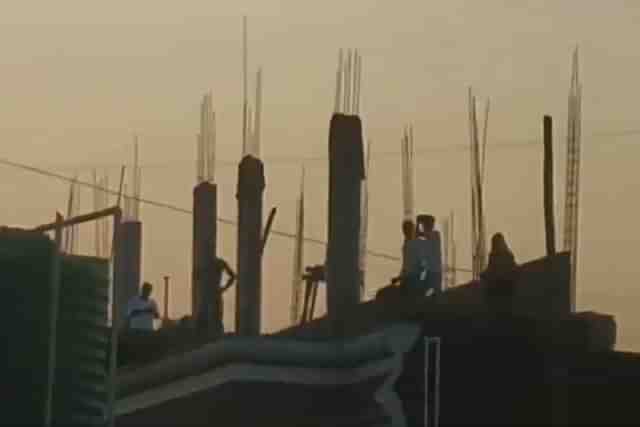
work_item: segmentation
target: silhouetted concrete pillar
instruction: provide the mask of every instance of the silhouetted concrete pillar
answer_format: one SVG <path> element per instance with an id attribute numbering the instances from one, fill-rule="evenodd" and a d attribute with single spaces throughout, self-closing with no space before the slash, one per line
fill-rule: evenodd
<path id="1" fill-rule="evenodd" d="M 219 301 L 220 295 L 216 294 L 214 285 L 211 276 L 211 270 L 205 267 L 210 264 L 216 255 L 217 237 L 217 185 L 207 182 L 203 182 L 194 187 L 193 200 L 193 232 L 192 267 L 192 313 L 198 327 L 217 328 L 222 328 L 222 319 Z M 204 310 L 209 303 L 209 310 Z"/>
<path id="2" fill-rule="evenodd" d="M 342 335 L 344 318 L 360 300 L 360 277 L 359 264 L 361 205 L 361 183 L 364 178 L 364 163 L 362 133 L 362 125 L 359 117 L 334 114 L 331 120 L 329 140 L 329 196 L 328 219 L 328 241 L 326 265 L 327 291 L 327 310 L 335 335 Z"/>
<path id="3" fill-rule="evenodd" d="M 261 279 L 262 239 L 263 195 L 265 184 L 264 167 L 262 161 L 249 155 L 243 158 L 239 165 L 237 194 L 238 206 L 237 276 L 238 280 L 236 292 L 236 333 L 247 336 L 259 335 L 261 330 Z"/>
<path id="4" fill-rule="evenodd" d="M 114 273 L 117 277 L 115 282 L 119 287 L 118 295 L 119 319 L 120 327 L 126 325 L 126 317 L 127 305 L 130 299 L 139 293 L 141 277 L 142 226 L 142 223 L 138 221 L 122 222 L 118 228 L 117 246 L 114 255 Z"/>

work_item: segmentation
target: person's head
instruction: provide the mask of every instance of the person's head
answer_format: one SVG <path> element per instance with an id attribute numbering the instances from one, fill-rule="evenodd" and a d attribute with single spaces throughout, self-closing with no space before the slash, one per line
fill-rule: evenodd
<path id="1" fill-rule="evenodd" d="M 409 240 L 413 239 L 415 232 L 415 228 L 414 223 L 410 220 L 404 220 L 402 224 L 402 230 L 405 240 Z"/>
<path id="2" fill-rule="evenodd" d="M 416 220 L 417 224 L 417 235 L 424 236 L 428 233 L 434 230 L 435 224 L 435 217 L 431 215 L 426 215 L 418 215 Z"/>
<path id="3" fill-rule="evenodd" d="M 503 252 L 508 251 L 510 250 L 502 233 L 496 233 L 492 236 L 491 243 L 491 252 Z"/>
<path id="4" fill-rule="evenodd" d="M 141 296 L 145 299 L 148 299 L 150 296 L 153 288 L 150 282 L 144 282 L 142 286 L 141 292 Z"/>

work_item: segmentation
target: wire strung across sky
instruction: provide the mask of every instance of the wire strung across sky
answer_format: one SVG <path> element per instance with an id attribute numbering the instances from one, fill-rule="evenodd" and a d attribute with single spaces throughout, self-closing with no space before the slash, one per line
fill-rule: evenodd
<path id="1" fill-rule="evenodd" d="M 75 182 L 75 184 L 94 189 L 98 189 L 113 195 L 119 195 L 118 191 L 91 183 L 66 176 L 58 173 L 5 159 L 0 157 L 0 164 L 45 176 L 68 182 Z M 147 205 L 169 210 L 179 213 L 192 215 L 192 211 L 188 209 L 183 208 L 163 202 L 156 201 L 143 198 L 131 198 Z M 373 257 L 395 262 L 400 261 L 400 257 L 391 255 L 383 252 L 368 250 L 367 255 Z M 296 234 L 272 229 L 271 231 L 274 235 L 294 239 Z M 318 239 L 309 237 L 305 237 L 303 241 L 322 246 L 327 246 L 325 241 Z M 216 221 L 228 225 L 237 226 L 237 222 L 229 219 L 218 217 Z M 465 272 L 471 271 L 466 269 L 455 269 L 458 271 Z"/>
<path id="2" fill-rule="evenodd" d="M 78 185 L 101 190 L 113 195 L 118 195 L 118 191 L 75 179 L 52 171 L 0 158 L 0 164 L 32 172 L 41 175 L 69 182 L 74 182 Z M 608 138 L 640 135 L 640 129 L 625 129 L 627 130 L 595 132 L 584 136 L 584 138 Z M 192 215 L 191 210 L 166 203 L 142 198 L 134 198 L 141 203 L 185 214 Z M 420 156 L 436 152 L 467 151 L 469 147 L 461 145 L 434 147 L 426 149 L 416 150 L 416 155 Z M 490 148 L 514 148 L 541 144 L 539 139 L 531 139 L 527 141 L 492 143 Z M 277 158 L 265 160 L 269 162 L 288 162 L 300 164 L 309 162 L 328 161 L 327 157 L 319 157 L 293 158 Z M 400 257 L 377 251 L 368 250 L 367 254 L 373 257 L 395 262 L 400 261 Z M 402 154 L 393 152 L 372 153 L 372 158 L 381 157 L 396 157 Z M 293 233 L 276 230 L 270 231 L 275 235 L 288 238 L 296 238 Z M 314 244 L 326 246 L 326 242 L 315 238 L 305 237 L 303 241 Z M 224 224 L 236 226 L 236 222 L 232 220 L 218 217 L 217 221 Z M 225 165 L 237 165 L 237 162 L 229 161 L 218 161 Z M 456 271 L 468 272 L 472 270 L 456 268 Z M 154 167 L 154 165 L 148 165 L 143 167 Z"/>
<path id="3" fill-rule="evenodd" d="M 328 156 L 284 157 L 271 157 L 264 159 L 264 163 L 275 164 L 308 165 L 313 163 L 328 162 Z M 426 147 L 415 150 L 415 157 L 431 156 L 435 153 L 452 153 L 469 151 L 469 144 L 452 144 Z M 488 144 L 487 149 L 516 149 L 542 145 L 542 139 L 531 138 L 517 141 L 499 141 Z M 640 129 L 623 129 L 616 131 L 597 131 L 582 137 L 583 139 L 592 138 L 598 139 L 635 136 L 640 135 Z M 61 169 L 91 169 L 120 168 L 122 164 L 94 164 L 84 163 L 72 164 L 51 164 L 46 166 L 52 168 Z M 194 164 L 192 159 L 176 159 L 172 161 L 141 164 L 142 169 L 171 167 L 181 164 Z M 400 151 L 382 151 L 370 154 L 372 159 L 392 158 L 401 156 Z M 239 160 L 226 160 L 218 159 L 215 164 L 220 167 L 237 167 Z M 559 143 L 560 139 L 555 139 L 554 145 Z"/>

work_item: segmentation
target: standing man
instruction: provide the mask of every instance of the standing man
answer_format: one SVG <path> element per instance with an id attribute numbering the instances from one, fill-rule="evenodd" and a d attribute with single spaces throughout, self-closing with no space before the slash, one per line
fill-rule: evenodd
<path id="1" fill-rule="evenodd" d="M 417 220 L 421 235 L 427 241 L 428 264 L 429 268 L 427 274 L 427 287 L 434 290 L 434 294 L 438 294 L 442 292 L 442 281 L 443 277 L 442 270 L 442 253 L 441 236 L 439 231 L 435 229 L 435 217 L 431 215 L 418 215 Z"/>
<path id="2" fill-rule="evenodd" d="M 153 288 L 150 283 L 146 282 L 142 285 L 140 294 L 133 297 L 128 301 L 127 305 L 125 329 L 123 334 L 120 339 L 118 362 L 124 365 L 130 365 L 147 362 L 153 358 L 156 353 L 161 350 L 157 347 L 157 342 L 154 338 L 154 320 L 160 317 L 156 302 L 150 297 Z"/>
<path id="3" fill-rule="evenodd" d="M 201 306 L 198 318 L 198 328 L 203 331 L 219 336 L 224 335 L 223 314 L 223 293 L 235 283 L 236 275 L 226 261 L 218 257 L 216 257 L 207 264 L 202 279 L 208 283 L 203 287 L 204 294 L 201 301 Z M 225 272 L 228 277 L 227 282 L 222 286 L 222 277 Z"/>
<path id="4" fill-rule="evenodd" d="M 159 314 L 156 302 L 150 297 L 153 287 L 150 282 L 145 282 L 142 287 L 140 295 L 137 295 L 130 299 L 127 306 L 127 325 L 130 330 L 142 332 L 153 332 L 154 328 L 153 320 L 160 317 Z"/>

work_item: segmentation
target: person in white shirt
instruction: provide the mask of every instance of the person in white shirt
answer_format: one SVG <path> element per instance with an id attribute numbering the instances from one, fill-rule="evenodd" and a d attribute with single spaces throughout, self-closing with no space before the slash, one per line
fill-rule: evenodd
<path id="1" fill-rule="evenodd" d="M 404 273 L 408 270 L 407 265 L 409 260 L 408 251 L 409 242 L 415 238 L 415 226 L 412 220 L 404 220 L 402 224 L 403 241 L 402 248 L 402 267 L 399 275 L 393 278 L 392 279 L 391 283 L 394 284 L 404 281 Z"/>
<path id="2" fill-rule="evenodd" d="M 421 232 L 428 243 L 429 270 L 427 276 L 427 286 L 429 289 L 433 289 L 436 294 L 442 292 L 442 280 L 443 276 L 442 271 L 442 253 L 441 236 L 439 231 L 435 229 L 435 218 L 431 215 L 419 215 L 417 218 L 418 227 L 421 227 Z"/>
<path id="3" fill-rule="evenodd" d="M 154 327 L 153 320 L 159 318 L 158 308 L 156 303 L 150 296 L 153 288 L 151 284 L 147 282 L 144 282 L 140 295 L 136 295 L 128 302 L 127 311 L 127 322 L 129 329 L 139 331 L 153 331 Z"/>

